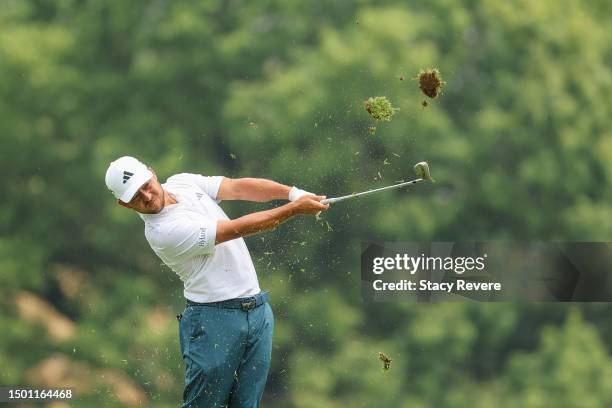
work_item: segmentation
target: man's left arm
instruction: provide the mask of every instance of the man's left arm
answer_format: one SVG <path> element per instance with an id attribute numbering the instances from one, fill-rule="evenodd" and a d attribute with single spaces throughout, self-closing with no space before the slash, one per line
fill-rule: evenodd
<path id="1" fill-rule="evenodd" d="M 265 202 L 273 200 L 288 200 L 295 201 L 300 197 L 307 194 L 312 194 L 294 187 L 287 186 L 268 179 L 252 178 L 246 178 L 232 179 L 224 177 L 220 185 L 217 195 L 217 200 L 242 200 L 258 202 Z"/>

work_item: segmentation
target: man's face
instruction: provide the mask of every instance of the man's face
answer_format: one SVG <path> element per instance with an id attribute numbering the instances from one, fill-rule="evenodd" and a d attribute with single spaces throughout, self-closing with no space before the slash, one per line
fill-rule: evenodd
<path id="1" fill-rule="evenodd" d="M 164 208 L 165 202 L 165 193 L 155 174 L 154 174 L 152 178 L 143 185 L 140 188 L 136 194 L 130 202 L 126 203 L 119 201 L 119 204 L 125 207 L 130 208 L 140 213 L 147 214 L 155 214 L 160 212 Z"/>

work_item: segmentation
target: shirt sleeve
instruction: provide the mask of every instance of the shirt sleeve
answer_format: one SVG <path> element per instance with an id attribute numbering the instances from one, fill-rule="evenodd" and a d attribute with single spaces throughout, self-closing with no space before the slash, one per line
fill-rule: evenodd
<path id="1" fill-rule="evenodd" d="M 210 255 L 213 251 L 215 245 L 217 224 L 215 220 L 201 219 L 196 220 L 190 219 L 181 219 L 164 228 L 156 233 L 154 239 L 149 242 L 156 247 L 155 250 L 160 252 L 165 256 L 171 259 L 186 259 L 198 255 Z"/>
<path id="2" fill-rule="evenodd" d="M 205 176 L 198 174 L 187 173 L 183 173 L 182 176 L 186 177 L 195 184 L 206 193 L 209 197 L 218 202 L 221 202 L 217 198 L 218 192 L 220 188 L 221 183 L 223 179 L 223 176 Z"/>

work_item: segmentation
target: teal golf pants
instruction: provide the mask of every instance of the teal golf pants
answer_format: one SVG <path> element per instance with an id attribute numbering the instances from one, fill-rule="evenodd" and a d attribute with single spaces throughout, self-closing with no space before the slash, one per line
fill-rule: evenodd
<path id="1" fill-rule="evenodd" d="M 264 390 L 270 365 L 274 319 L 271 307 L 267 301 L 267 293 L 261 293 L 252 297 L 233 299 L 220 302 L 199 304 L 188 301 L 179 323 L 180 346 L 185 365 L 185 385 L 182 408 L 210 408 L 214 407 L 247 408 L 258 407 Z"/>

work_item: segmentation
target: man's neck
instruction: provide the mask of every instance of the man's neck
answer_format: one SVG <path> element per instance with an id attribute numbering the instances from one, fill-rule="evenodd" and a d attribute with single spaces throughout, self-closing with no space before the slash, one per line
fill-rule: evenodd
<path id="1" fill-rule="evenodd" d="M 178 201 L 175 196 L 171 193 L 164 189 L 164 207 L 168 205 L 170 205 L 178 203 Z"/>

